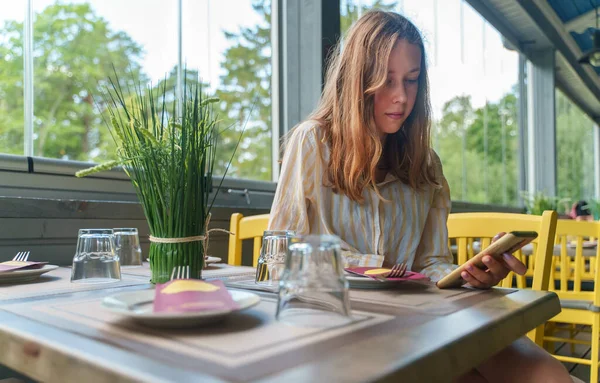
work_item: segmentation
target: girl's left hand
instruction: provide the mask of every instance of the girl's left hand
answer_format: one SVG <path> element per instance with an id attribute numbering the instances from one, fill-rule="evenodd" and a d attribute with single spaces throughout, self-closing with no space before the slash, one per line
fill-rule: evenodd
<path id="1" fill-rule="evenodd" d="M 469 262 L 466 265 L 466 271 L 461 272 L 461 277 L 471 285 L 471 286 L 482 289 L 487 289 L 498 284 L 503 279 L 512 271 L 522 276 L 527 270 L 524 264 L 511 254 L 507 253 L 504 253 L 502 262 L 488 255 L 484 256 L 482 260 L 488 270 L 482 270 Z M 500 233 L 493 238 L 493 242 L 505 234 L 506 233 Z"/>

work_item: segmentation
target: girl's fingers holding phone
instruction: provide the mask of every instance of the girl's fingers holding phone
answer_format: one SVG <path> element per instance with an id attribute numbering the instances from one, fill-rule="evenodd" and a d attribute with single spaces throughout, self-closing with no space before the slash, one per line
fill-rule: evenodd
<path id="1" fill-rule="evenodd" d="M 481 282 L 470 274 L 469 272 L 465 271 L 461 272 L 461 277 L 470 285 L 476 288 L 485 289 L 489 288 L 490 286 Z"/>
<path id="2" fill-rule="evenodd" d="M 497 260 L 490 256 L 484 256 L 482 260 L 485 265 L 487 266 L 488 270 L 488 274 L 492 274 L 495 282 L 494 284 L 496 284 L 507 276 L 510 270 L 505 263 L 501 262 L 497 261 Z"/>
<path id="3" fill-rule="evenodd" d="M 505 235 L 507 233 L 503 232 L 501 232 L 497 234 L 493 237 L 492 242 L 494 242 Z"/>
<path id="4" fill-rule="evenodd" d="M 503 259 L 504 261 L 507 265 L 509 269 L 520 275 L 524 275 L 527 270 L 527 267 L 519 260 L 513 255 L 508 253 L 504 253 L 503 255 Z"/>
<path id="5" fill-rule="evenodd" d="M 467 273 L 486 287 L 483 288 L 488 288 L 498 283 L 494 279 L 494 275 L 485 271 L 480 269 L 472 264 L 468 263 L 465 268 Z M 479 287 L 478 285 L 474 287 Z"/>

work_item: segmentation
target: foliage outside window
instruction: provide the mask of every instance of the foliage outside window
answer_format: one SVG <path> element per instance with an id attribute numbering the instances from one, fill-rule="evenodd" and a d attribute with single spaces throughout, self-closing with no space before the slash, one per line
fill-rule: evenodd
<path id="1" fill-rule="evenodd" d="M 34 95 L 34 127 L 33 147 L 35 156 L 72 160 L 101 162 L 115 158 L 114 146 L 101 116 L 103 109 L 99 89 L 106 88 L 105 80 L 116 71 L 120 78 L 146 79 L 158 87 L 167 86 L 174 98 L 177 80 L 178 28 L 182 27 L 184 46 L 184 79 L 195 81 L 200 76 L 205 83 L 205 90 L 221 98 L 220 113 L 224 130 L 215 172 L 222 173 L 232 153 L 241 128 L 247 122 L 245 134 L 228 174 L 237 177 L 271 181 L 271 71 L 270 0 L 211 0 L 183 2 L 184 26 L 177 25 L 177 1 L 160 0 L 149 3 L 145 0 L 74 0 L 68 1 L 38 0 L 34 3 L 33 36 Z M 23 103 L 24 83 L 23 56 L 30 53 L 24 51 L 23 19 L 14 15 L 24 15 L 25 1 L 3 4 L 3 13 L 0 17 L 0 153 L 23 155 L 24 125 Z M 211 54 L 199 44 L 200 39 L 212 41 Z M 205 69 L 207 60 L 213 61 L 207 65 L 219 70 L 196 71 L 199 66 Z"/>
<path id="2" fill-rule="evenodd" d="M 216 94 L 222 101 L 222 109 L 223 125 L 231 126 L 232 130 L 223 133 L 222 149 L 218 154 L 217 167 L 221 169 L 225 168 L 238 141 L 240 129 L 244 127 L 247 118 L 248 122 L 238 149 L 238 153 L 231 165 L 227 175 L 269 181 L 272 177 L 272 170 L 271 111 L 272 107 L 271 94 L 271 0 L 252 0 L 252 9 L 260 21 L 249 27 L 242 26 L 236 31 L 223 31 L 224 35 L 230 44 L 225 51 L 221 66 L 220 84 Z M 230 8 L 235 8 L 238 0 L 229 0 Z M 221 17 L 226 18 L 225 12 Z"/>
<path id="3" fill-rule="evenodd" d="M 579 200 L 590 200 L 594 195 L 594 160 L 593 133 L 594 125 L 591 119 L 565 96 L 561 91 L 556 90 L 556 128 L 557 136 L 556 140 L 557 166 L 557 193 L 559 197 L 575 202 Z"/>
<path id="4" fill-rule="evenodd" d="M 23 62 L 22 30 L 24 10 L 24 2 L 17 2 L 18 7 L 10 10 L 3 9 L 2 14 L 10 19 L 5 20 L 0 32 L 0 153 L 24 154 L 24 128 Z"/>

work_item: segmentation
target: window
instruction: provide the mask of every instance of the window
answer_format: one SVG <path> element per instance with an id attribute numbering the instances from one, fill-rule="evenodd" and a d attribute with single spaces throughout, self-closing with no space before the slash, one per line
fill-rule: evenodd
<path id="1" fill-rule="evenodd" d="M 409 18 L 423 33 L 428 65 L 433 115 L 432 139 L 434 147 L 442 161 L 453 199 L 470 202 L 515 205 L 519 204 L 517 149 L 518 141 L 517 107 L 518 53 L 505 48 L 501 35 L 485 22 L 483 18 L 462 0 L 433 0 L 371 1 L 347 0 L 342 2 L 342 26 L 346 28 L 363 12 L 373 7 L 397 11 Z"/>
<path id="2" fill-rule="evenodd" d="M 519 203 L 517 150 L 518 140 L 517 107 L 518 53 L 505 48 L 501 35 L 465 2 L 459 0 L 449 1 L 433 1 L 433 18 L 424 17 L 418 1 L 405 1 L 406 13 L 418 23 L 421 18 L 425 35 L 429 43 L 431 97 L 434 114 L 433 145 L 442 160 L 446 177 L 449 183 L 453 199 L 470 202 L 515 205 Z"/>
<path id="3" fill-rule="evenodd" d="M 183 33 L 183 55 L 188 67 L 200 68 L 201 76 L 208 86 L 221 100 L 221 126 L 228 129 L 223 132 L 217 168 L 223 171 L 231 158 L 237 143 L 242 137 L 228 172 L 228 176 L 268 181 L 272 180 L 271 100 L 271 0 L 220 0 L 208 1 L 186 0 L 184 4 Z"/>
<path id="4" fill-rule="evenodd" d="M 0 142 L 0 153 L 15 154 L 20 155 L 24 153 L 24 90 L 23 53 L 24 49 L 23 42 L 23 27 L 26 4 L 25 0 L 17 0 L 7 4 L 3 4 L 0 14 Z"/>
<path id="5" fill-rule="evenodd" d="M 172 1 L 160 0 L 149 3 L 143 0 L 121 1 L 117 0 L 56 2 L 52 0 L 34 0 L 33 41 L 34 91 L 34 130 L 33 151 L 35 156 L 62 159 L 100 162 L 114 157 L 114 146 L 111 136 L 100 115 L 103 108 L 101 89 L 107 86 L 107 78 L 115 72 L 121 80 L 133 76 L 144 84 L 147 80 L 158 81 L 176 65 L 177 43 L 177 8 Z M 151 28 L 152 25 L 160 25 L 161 29 Z"/>
<path id="6" fill-rule="evenodd" d="M 591 119 L 559 90 L 556 89 L 556 125 L 557 137 L 556 141 L 557 165 L 557 194 L 559 198 L 567 199 L 572 203 L 581 200 L 590 201 L 594 196 L 594 160 L 593 133 L 594 125 Z"/>
<path id="7" fill-rule="evenodd" d="M 115 156 L 112 138 L 101 116 L 103 109 L 101 89 L 107 86 L 106 79 L 116 71 L 122 83 L 132 78 L 159 87 L 165 80 L 168 88 L 175 90 L 179 72 L 189 81 L 195 81 L 199 76 L 205 83 L 207 93 L 220 97 L 223 134 L 216 173 L 225 171 L 244 125 L 245 130 L 229 171 L 228 176 L 271 181 L 271 51 L 270 18 L 271 4 L 269 0 L 182 0 L 182 22 L 180 26 L 178 2 L 170 0 L 18 0 L 2 6 L 0 43 L 0 153 L 23 154 L 25 122 L 23 81 L 26 77 L 23 68 L 24 37 L 23 28 L 25 8 L 29 1 L 33 6 L 33 50 L 24 54 L 33 56 L 33 152 L 35 156 L 67 160 L 102 162 Z M 179 40 L 181 27 L 182 50 L 180 63 Z"/>

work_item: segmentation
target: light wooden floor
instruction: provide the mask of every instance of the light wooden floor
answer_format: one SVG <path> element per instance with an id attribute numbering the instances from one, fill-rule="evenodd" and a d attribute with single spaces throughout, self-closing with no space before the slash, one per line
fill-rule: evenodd
<path id="1" fill-rule="evenodd" d="M 566 343 L 558 344 L 557 342 L 556 346 L 557 354 L 565 356 L 570 356 L 584 358 L 590 358 L 590 346 L 580 344 L 574 345 L 574 354 L 571 353 L 571 345 Z M 586 365 L 567 363 L 563 363 L 566 367 L 571 375 L 580 379 L 588 383 L 590 379 L 590 367 Z M 591 335 L 589 332 L 581 331 L 577 333 L 576 338 L 589 341 Z M 564 337 L 568 336 L 568 332 L 566 331 L 560 331 L 555 334 L 560 337 Z"/>

